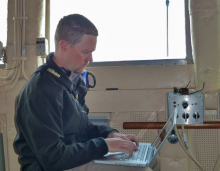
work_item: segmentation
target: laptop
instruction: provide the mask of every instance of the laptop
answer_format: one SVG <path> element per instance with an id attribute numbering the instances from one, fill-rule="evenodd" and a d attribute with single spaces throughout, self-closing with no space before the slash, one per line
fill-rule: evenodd
<path id="1" fill-rule="evenodd" d="M 139 143 L 138 151 L 133 152 L 132 156 L 126 153 L 122 152 L 118 152 L 110 153 L 110 152 L 103 156 L 102 158 L 94 160 L 94 163 L 103 164 L 119 165 L 130 166 L 144 167 L 148 167 L 168 137 L 176 124 L 177 114 L 177 109 L 175 109 L 173 113 L 167 121 L 162 129 L 153 142 L 154 143 Z M 162 134 L 164 138 L 162 140 Z"/>

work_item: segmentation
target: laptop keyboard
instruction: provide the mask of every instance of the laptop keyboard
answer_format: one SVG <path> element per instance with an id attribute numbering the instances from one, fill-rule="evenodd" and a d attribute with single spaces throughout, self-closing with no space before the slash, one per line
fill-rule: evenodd
<path id="1" fill-rule="evenodd" d="M 121 156 L 122 156 L 121 160 L 128 160 L 139 161 L 143 161 L 146 155 L 146 151 L 148 147 L 148 145 L 141 145 L 138 147 L 138 151 L 133 152 L 133 155 L 132 156 L 126 153 L 122 154 Z"/>

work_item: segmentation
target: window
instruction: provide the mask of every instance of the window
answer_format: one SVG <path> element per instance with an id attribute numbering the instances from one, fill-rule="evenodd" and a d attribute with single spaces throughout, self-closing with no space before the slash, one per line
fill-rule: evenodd
<path id="1" fill-rule="evenodd" d="M 0 40 L 2 43 L 4 48 L 6 46 L 7 36 L 7 9 L 8 9 L 7 7 L 8 1 L 5 0 L 1 2 L 0 18 L 1 27 L 0 28 Z M 1 54 L 0 57 L 0 65 L 4 64 L 3 63 L 3 61 L 1 59 Z"/>
<path id="2" fill-rule="evenodd" d="M 170 0 L 168 11 L 168 35 L 167 32 L 167 11 L 166 0 L 155 0 L 151 1 L 147 0 L 140 0 L 136 1 L 132 0 L 91 0 L 63 0 L 62 2 L 66 5 L 64 10 L 59 10 L 60 5 L 59 1 L 51 1 L 50 32 L 50 50 L 54 52 L 54 35 L 56 26 L 60 18 L 68 14 L 77 13 L 84 15 L 94 23 L 99 31 L 98 41 L 96 50 L 93 54 L 93 58 L 94 62 L 90 64 L 95 66 L 100 64 L 102 65 L 133 65 L 131 64 L 142 65 L 154 61 L 155 64 L 160 63 L 185 64 L 190 62 L 186 61 L 186 57 L 192 53 L 189 51 L 191 44 L 188 49 L 186 45 L 190 43 L 190 36 L 188 36 L 188 41 L 186 36 L 187 32 L 186 22 L 190 23 L 185 17 L 185 6 L 187 6 L 188 1 L 178 0 Z M 168 49 L 167 46 L 167 34 L 168 36 Z M 167 57 L 167 49 L 169 54 Z M 173 59 L 171 63 L 170 59 Z"/>

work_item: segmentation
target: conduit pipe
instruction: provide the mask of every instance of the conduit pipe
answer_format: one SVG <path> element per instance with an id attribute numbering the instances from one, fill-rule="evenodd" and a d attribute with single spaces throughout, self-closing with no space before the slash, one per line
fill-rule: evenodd
<path id="1" fill-rule="evenodd" d="M 43 10 L 45 6 L 45 0 L 41 0 L 37 1 L 29 0 L 27 4 L 25 0 L 15 0 L 15 5 L 14 24 L 14 56 L 12 60 L 14 61 L 13 66 L 12 68 L 17 67 L 21 68 L 21 72 L 25 79 L 29 79 L 26 73 L 25 72 L 25 63 L 27 51 L 29 51 L 25 46 L 26 42 L 26 38 L 25 34 L 27 34 L 28 38 L 28 44 L 30 40 L 32 42 L 29 44 L 33 44 L 35 45 L 36 38 L 39 37 L 39 33 L 42 31 L 38 32 L 37 30 L 43 30 L 39 28 L 42 27 L 44 22 L 44 17 L 45 11 Z M 6 77 L 0 77 L 0 80 L 7 81 L 6 83 L 0 85 L 0 87 L 8 86 L 10 84 L 16 85 L 13 83 L 17 77 L 18 72 L 18 69 L 15 69 L 9 73 Z M 25 20 L 27 19 L 26 14 L 26 8 L 28 9 L 28 13 L 29 17 L 28 23 L 27 30 L 25 29 L 26 27 Z M 38 16 L 37 19 L 33 17 Z M 32 41 L 33 39 L 34 37 L 34 41 Z M 3 92 L 7 91 L 7 89 Z M 34 71 L 36 68 L 35 66 Z M 37 10 L 32 10 L 35 9 Z"/>
<path id="2" fill-rule="evenodd" d="M 192 46 L 194 62 L 195 80 L 197 89 L 201 88 L 205 81 L 205 93 L 213 93 L 217 91 L 220 87 L 220 38 L 219 40 L 220 34 L 220 0 L 189 0 L 189 9 L 191 26 Z"/>
<path id="3" fill-rule="evenodd" d="M 25 2 L 27 1 L 23 0 L 22 3 L 23 1 L 22 6 L 22 14 L 21 12 L 22 18 L 22 57 L 25 57 L 25 22 L 27 18 L 25 15 L 26 15 L 25 10 Z M 25 71 L 25 67 L 24 63 L 25 63 L 26 58 L 22 58 L 25 59 L 25 60 L 22 61 L 22 67 L 21 65 L 22 69 L 22 73 L 24 77 L 24 78 L 28 80 L 29 79 L 26 74 Z"/>
<path id="4" fill-rule="evenodd" d="M 7 91 L 5 94 L 5 112 L 4 112 L 7 117 L 7 137 L 4 138 L 8 139 L 4 145 L 7 149 L 5 153 L 6 170 L 17 171 L 20 167 L 19 163 L 14 161 L 17 161 L 17 156 L 14 151 L 12 146 L 16 132 L 15 126 L 13 121 L 14 117 L 14 105 L 15 97 L 20 91 L 23 87 L 27 79 L 21 78 L 23 73 L 19 73 L 23 70 L 21 69 L 23 63 L 27 76 L 30 77 L 36 69 L 38 65 L 35 47 L 36 47 L 36 38 L 43 37 L 45 36 L 43 31 L 45 30 L 44 26 L 42 23 L 44 16 L 44 0 L 26 0 L 24 6 L 25 4 L 25 16 L 27 16 L 25 23 L 25 31 L 21 31 L 21 27 L 14 29 L 14 25 L 15 21 L 13 21 L 13 17 L 18 16 L 17 12 L 15 15 L 15 3 L 19 3 L 23 1 L 19 0 L 9 0 L 8 7 L 8 23 L 7 40 L 7 44 L 6 48 L 7 52 L 7 68 L 12 68 L 12 66 L 17 66 L 20 62 L 20 61 L 14 52 L 14 45 L 15 39 L 20 40 L 16 34 L 15 30 L 19 29 L 19 32 L 25 32 L 25 42 L 20 42 L 25 44 L 25 56 L 26 58 L 25 63 L 22 62 L 17 71 L 20 75 L 17 75 L 12 83 L 9 86 L 5 87 L 9 89 L 14 86 L 12 91 Z M 8 71 L 6 76 L 8 81 L 13 77 L 15 72 Z M 24 56 L 21 57 L 21 52 L 20 55 L 21 60 Z M 9 73 L 12 76 L 8 76 Z M 18 27 L 18 25 L 15 26 Z"/>
<path id="5" fill-rule="evenodd" d="M 13 59 L 15 58 L 14 63 L 16 63 L 12 66 L 16 67 L 13 70 L 13 72 L 9 71 L 11 72 L 7 75 L 5 79 L 3 78 L 0 79 L 3 80 L 7 81 L 5 83 L 0 85 L 0 87 L 6 87 L 5 90 L 4 90 L 0 92 L 5 92 L 11 89 L 17 82 L 20 76 L 20 70 L 19 61 L 22 62 L 21 59 L 19 60 L 20 56 L 21 57 L 20 53 L 21 55 L 20 41 L 18 41 L 21 37 L 20 29 L 19 29 L 20 24 L 19 20 L 21 15 L 20 4 L 17 2 L 20 0 L 15 0 L 15 4 L 14 25 L 14 55 L 15 57 Z M 10 78 L 10 79 L 8 82 L 7 79 Z M 11 78 L 9 77 L 11 74 Z"/>
<path id="6" fill-rule="evenodd" d="M 25 53 L 25 18 L 26 20 L 25 13 L 25 0 L 15 0 L 15 5 L 14 24 L 14 55 L 13 60 L 15 64 L 14 64 L 12 68 L 14 68 L 12 72 L 11 70 L 10 73 L 4 78 L 1 77 L 0 79 L 6 81 L 5 83 L 0 85 L 0 87 L 6 87 L 6 88 L 3 92 L 10 90 L 17 82 L 20 76 L 20 74 L 21 70 L 24 77 L 24 78 L 28 80 L 29 79 L 26 74 L 24 68 L 24 61 L 27 59 L 24 57 Z M 10 79 L 8 82 L 7 80 L 10 78 Z M 23 63 L 22 64 L 22 65 L 19 64 Z"/>
<path id="7" fill-rule="evenodd" d="M 9 73 L 9 74 L 4 77 L 0 77 L 0 80 L 4 81 L 5 80 L 9 79 L 12 74 L 14 73 L 14 69 L 12 69 Z M 14 62 L 12 68 L 16 67 L 15 66 L 15 63 Z"/>
<path id="8" fill-rule="evenodd" d="M 18 68 L 15 68 L 14 70 L 16 74 L 13 75 L 12 79 L 11 79 L 3 84 L 0 84 L 0 87 L 5 87 L 10 84 L 14 81 L 17 75 Z M 16 61 L 16 63 L 17 63 L 17 62 Z"/>
<path id="9" fill-rule="evenodd" d="M 29 79 L 26 74 L 24 68 L 25 68 L 24 61 L 22 63 L 22 73 L 24 77 L 24 78 L 28 80 Z"/>

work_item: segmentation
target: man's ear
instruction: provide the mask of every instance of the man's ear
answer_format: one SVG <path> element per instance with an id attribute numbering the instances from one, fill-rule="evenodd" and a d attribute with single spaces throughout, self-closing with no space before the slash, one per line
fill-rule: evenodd
<path id="1" fill-rule="evenodd" d="M 67 49 L 67 47 L 69 43 L 65 40 L 61 40 L 59 44 L 59 46 L 62 52 L 65 52 Z"/>

